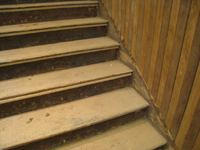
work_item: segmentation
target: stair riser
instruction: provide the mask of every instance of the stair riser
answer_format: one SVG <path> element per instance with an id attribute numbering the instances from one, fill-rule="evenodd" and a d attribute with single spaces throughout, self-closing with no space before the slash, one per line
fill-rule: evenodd
<path id="1" fill-rule="evenodd" d="M 106 36 L 107 34 L 107 27 L 105 26 L 102 26 L 98 27 L 90 27 L 74 29 L 62 30 L 57 31 L 45 32 L 29 34 L 12 36 L 2 37 L 0 39 L 0 50 L 6 50 L 18 48 L 28 47 L 32 46 L 48 44 L 60 42 L 70 41 L 83 39 L 99 37 Z"/>
<path id="2" fill-rule="evenodd" d="M 105 50 L 103 51 L 95 52 L 83 54 L 68 56 L 61 57 L 43 60 L 33 61 L 35 62 L 30 62 L 19 64 L 8 66 L 0 67 L 0 81 L 15 78 L 20 77 L 37 74 L 46 72 L 59 70 L 64 69 L 69 69 L 69 68 L 92 64 L 97 63 L 114 60 L 117 58 L 117 54 L 116 50 Z"/>
<path id="3" fill-rule="evenodd" d="M 51 149 L 74 142 L 81 140 L 85 138 L 88 138 L 115 128 L 132 122 L 144 116 L 146 110 L 145 109 L 138 112 L 136 112 L 126 115 L 113 119 L 100 123 L 87 127 L 77 130 L 67 133 L 63 134 L 50 138 L 36 142 L 28 144 L 27 145 L 16 148 L 11 149 L 13 150 L 36 150 L 36 149 L 40 150 L 44 150 Z"/>
<path id="4" fill-rule="evenodd" d="M 29 3 L 33 3 L 48 2 L 52 2 L 67 1 L 79 1 L 77 0 L 1 0 L 0 3 L 1 5 L 12 4 L 16 4 Z"/>
<path id="5" fill-rule="evenodd" d="M 49 9 L 39 10 L 25 11 L 7 12 L 1 12 L 0 15 L 0 25 L 9 25 L 16 24 L 31 23 L 36 22 L 51 21 L 69 19 L 74 19 L 90 17 L 96 17 L 97 15 L 97 8 L 95 7 L 77 7 L 79 8 L 73 7 L 75 8 L 67 8 Z"/>
<path id="6" fill-rule="evenodd" d="M 77 88 L 59 92 L 41 96 L 36 97 L 23 100 L 4 104 L 0 105 L 0 118 L 2 118 L 30 111 L 37 110 L 42 108 L 49 107 L 55 105 L 61 104 L 80 99 L 95 95 L 100 94 L 125 87 L 129 85 L 129 81 L 130 77 L 123 77 L 125 78 L 121 78 L 113 80 L 103 82 L 85 86 Z"/>

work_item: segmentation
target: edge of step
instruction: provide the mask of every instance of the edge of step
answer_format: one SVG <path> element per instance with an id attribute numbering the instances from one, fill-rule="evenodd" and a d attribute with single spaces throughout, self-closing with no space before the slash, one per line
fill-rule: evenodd
<path id="1" fill-rule="evenodd" d="M 0 100 L 0 104 L 6 103 L 10 102 L 24 99 L 47 94 L 52 93 L 83 86 L 101 82 L 120 78 L 124 77 L 131 76 L 133 71 L 118 60 L 114 60 L 116 61 L 112 61 L 95 64 L 84 66 L 78 67 L 62 70 L 44 73 L 39 74 L 32 76 L 28 76 L 14 79 L 6 80 L 0 82 L 0 94 L 1 92 Z"/>
<path id="2" fill-rule="evenodd" d="M 91 27 L 103 26 L 107 26 L 108 22 L 107 20 L 97 17 L 93 17 L 91 18 L 72 19 L 66 20 L 50 21 L 44 22 L 30 23 L 22 24 L 10 25 L 0 26 L 0 37 L 12 36 L 17 35 L 29 34 L 34 33 L 45 32 L 52 31 L 56 31 L 68 29 L 82 28 Z"/>
<path id="3" fill-rule="evenodd" d="M 129 87 L 109 92 L 75 101 L 39 110 L 18 115 L 0 119 L 0 126 L 2 130 L 0 133 L 0 148 L 10 148 L 15 146 L 19 146 L 27 143 L 36 141 L 47 138 L 64 133 L 76 130 L 85 127 L 109 120 L 121 116 L 138 111 L 145 108 L 149 106 L 149 104 L 133 89 Z"/>
<path id="4" fill-rule="evenodd" d="M 65 8 L 80 7 L 97 6 L 98 6 L 98 1 L 68 1 L 64 2 L 54 2 L 38 3 L 23 4 L 7 5 L 0 5 L 0 13 L 21 11 L 25 11 L 38 10 L 48 9 Z"/>
<path id="5" fill-rule="evenodd" d="M 91 150 L 98 150 L 107 149 L 111 150 L 122 149 L 129 149 L 140 150 L 155 149 L 166 144 L 167 142 L 160 134 L 159 132 L 155 130 L 149 122 L 145 119 L 141 119 L 136 121 L 135 122 L 106 132 L 96 136 L 73 143 L 67 146 L 59 147 L 61 148 L 56 148 L 56 150 L 69 150 L 67 149 L 74 150 L 80 150 L 84 149 Z"/>
<path id="6" fill-rule="evenodd" d="M 12 50 L 0 51 L 0 67 L 23 63 L 30 62 L 47 59 L 74 55 L 86 53 L 113 49 L 117 49 L 119 47 L 119 43 L 115 41 L 108 37 L 98 37 L 100 38 L 95 38 L 87 39 L 72 41 L 64 42 L 53 44 L 44 45 L 25 48 L 14 49 Z"/>

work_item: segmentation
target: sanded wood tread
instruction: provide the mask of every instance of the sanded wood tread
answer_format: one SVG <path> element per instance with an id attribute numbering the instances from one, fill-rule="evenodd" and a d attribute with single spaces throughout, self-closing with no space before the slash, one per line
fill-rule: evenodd
<path id="1" fill-rule="evenodd" d="M 160 147 L 166 144 L 166 140 L 144 119 L 141 119 L 132 124 L 127 125 L 113 130 L 82 141 L 72 144 L 71 145 L 56 149 L 57 150 L 152 150 Z"/>
<path id="2" fill-rule="evenodd" d="M 61 30 L 65 29 L 80 28 L 85 27 L 102 26 L 106 26 L 108 22 L 107 20 L 98 17 L 94 17 L 92 18 L 74 19 L 65 20 L 51 21 L 44 22 L 30 23 L 24 24 L 10 25 L 0 26 L 0 37 L 8 36 L 25 34 L 42 32 L 53 31 Z"/>
<path id="3" fill-rule="evenodd" d="M 59 2 L 55 2 L 41 3 L 32 3 L 22 4 L 6 5 L 0 5 L 0 12 L 4 12 L 17 11 L 24 11 L 24 9 L 27 10 L 45 9 L 49 8 L 50 9 L 60 7 L 58 8 L 73 7 L 81 7 L 92 6 L 96 6 L 98 5 L 98 1 L 63 1 Z"/>
<path id="4" fill-rule="evenodd" d="M 121 116 L 130 113 L 137 111 L 144 108 L 148 107 L 149 104 L 139 95 L 138 95 L 136 91 L 129 87 L 125 88 L 106 93 L 83 99 L 43 109 L 14 116 L 6 118 L 0 119 L 0 149 L 8 148 L 19 145 L 39 140 L 74 130 L 101 122 Z M 150 141 L 153 139 L 149 139 Z"/>
<path id="5" fill-rule="evenodd" d="M 2 81 L 0 83 L 0 103 L 4 103 L 12 101 L 36 96 L 64 90 L 70 88 L 74 87 L 79 87 L 85 85 L 91 84 L 92 83 L 96 83 L 112 79 L 114 78 L 115 79 L 127 76 L 129 76 L 132 74 L 132 70 L 120 62 L 121 61 L 115 60 L 117 61 L 113 61 L 84 66 L 68 69 L 51 72 L 36 75 L 13 79 Z"/>
<path id="6" fill-rule="evenodd" d="M 51 58 L 61 57 L 62 56 L 66 56 L 84 53 L 90 52 L 94 52 L 104 50 L 115 49 L 119 47 L 119 43 L 115 41 L 108 37 L 102 37 L 98 38 L 95 38 L 80 40 L 65 42 L 53 44 L 24 48 L 16 49 L 12 50 L 0 51 L 0 66 L 5 66 L 15 64 L 40 60 Z"/>

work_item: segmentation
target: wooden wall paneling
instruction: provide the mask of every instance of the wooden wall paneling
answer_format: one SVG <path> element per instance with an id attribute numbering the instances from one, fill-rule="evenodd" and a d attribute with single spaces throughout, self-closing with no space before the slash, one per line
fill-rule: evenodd
<path id="1" fill-rule="evenodd" d="M 121 14 L 122 10 L 121 5 L 122 0 L 119 0 L 119 4 L 118 7 L 119 5 L 118 12 L 118 26 L 117 31 L 118 29 L 120 36 L 121 34 Z"/>
<path id="2" fill-rule="evenodd" d="M 114 22 L 115 19 L 116 8 L 115 1 L 117 0 L 112 0 L 112 6 L 111 4 L 112 10 L 112 18 Z"/>
<path id="3" fill-rule="evenodd" d="M 131 4 L 131 0 L 127 0 L 125 1 L 126 3 L 126 7 L 125 11 L 126 9 L 125 18 L 125 33 L 124 38 L 125 36 L 124 41 L 124 43 L 126 47 L 128 47 L 128 43 L 129 31 L 129 25 L 131 24 L 129 24 L 131 13 L 130 15 Z"/>
<path id="4" fill-rule="evenodd" d="M 119 9 L 118 11 L 119 5 L 119 0 L 114 0 L 113 5 L 115 5 L 115 13 L 114 11 L 115 14 L 114 23 L 117 29 L 118 17 L 118 13 Z"/>
<path id="5" fill-rule="evenodd" d="M 135 60 L 137 65 L 138 65 L 140 61 L 141 45 L 142 41 L 143 29 L 144 15 L 145 5 L 145 1 L 147 0 L 140 0 L 139 13 L 138 25 L 137 32 L 136 48 L 136 50 L 135 55 L 136 53 Z"/>
<path id="6" fill-rule="evenodd" d="M 196 140 L 196 141 L 192 149 L 193 150 L 199 150 L 200 148 L 200 141 L 199 143 L 200 139 L 200 132 L 199 132 L 197 137 Z"/>
<path id="7" fill-rule="evenodd" d="M 163 97 L 165 87 L 168 73 L 169 69 L 170 62 L 171 60 L 172 49 L 174 41 L 175 36 L 176 28 L 178 17 L 180 4 L 180 0 L 174 0 L 172 6 L 170 22 L 168 31 L 167 42 L 166 44 L 164 57 L 162 69 L 160 82 L 158 91 L 157 100 L 156 98 L 156 103 L 159 109 L 161 106 L 161 105 Z"/>
<path id="8" fill-rule="evenodd" d="M 174 42 L 172 49 L 172 54 L 167 77 L 163 96 L 162 101 L 161 107 L 160 107 L 161 113 L 164 119 L 165 119 L 167 114 L 166 112 L 169 106 L 171 97 L 172 95 L 173 88 L 175 81 L 178 65 L 181 53 L 183 42 L 185 32 L 187 24 L 189 13 L 190 9 L 191 1 L 186 0 L 182 0 L 180 6 L 180 8 L 178 18 L 176 31 L 175 35 Z"/>
<path id="9" fill-rule="evenodd" d="M 144 64 L 145 62 L 145 57 L 147 45 L 148 40 L 149 24 L 150 12 L 151 0 L 146 0 L 145 4 L 144 17 L 143 27 L 142 31 L 143 29 L 142 36 L 141 48 L 140 52 L 141 50 L 140 55 L 140 60 L 138 64 L 140 70 L 143 75 Z"/>
<path id="10" fill-rule="evenodd" d="M 156 17 L 155 22 L 154 33 L 152 49 L 151 58 L 149 69 L 148 80 L 146 80 L 147 82 L 147 84 L 150 90 L 152 89 L 154 73 L 156 68 L 156 63 L 157 59 L 158 49 L 160 38 L 161 30 L 163 15 L 165 0 L 160 0 L 158 1 Z"/>
<path id="11" fill-rule="evenodd" d="M 122 7 L 121 5 L 122 9 L 121 14 L 121 38 L 124 42 L 125 34 L 125 27 L 126 13 L 126 2 L 127 1 L 123 0 L 121 2 Z"/>
<path id="12" fill-rule="evenodd" d="M 196 111 L 194 116 L 192 116 L 193 118 L 192 123 L 185 139 L 184 138 L 184 143 L 181 150 L 192 150 L 193 147 L 197 139 L 200 129 L 200 119 L 199 119 L 200 117 L 200 99 L 198 100 L 199 102 L 199 103 L 198 103 Z"/>
<path id="13" fill-rule="evenodd" d="M 134 3 L 135 5 L 135 0 L 131 0 L 130 9 L 130 17 L 129 22 L 128 37 L 128 46 L 127 46 L 130 52 L 132 52 L 132 46 L 133 32 L 133 27 L 134 21 L 133 23 L 134 17 L 134 10 L 135 6 Z M 131 53 L 130 53 L 131 55 L 133 54 Z"/>
<path id="14" fill-rule="evenodd" d="M 135 0 L 134 5 L 134 14 L 133 25 L 132 40 L 132 47 L 131 45 L 132 49 L 131 52 L 132 56 L 134 59 L 135 61 L 136 59 L 136 52 L 137 38 L 138 28 L 139 14 L 140 0 Z"/>
<path id="15" fill-rule="evenodd" d="M 163 61 L 165 50 L 167 39 L 168 31 L 169 27 L 169 23 L 171 14 L 171 9 L 173 0 L 165 0 L 164 10 L 161 30 L 159 45 L 158 50 L 157 58 L 154 76 L 153 80 L 153 84 L 151 92 L 154 99 L 157 100 L 157 95 L 159 87 L 160 80 L 161 74 L 163 63 Z"/>
<path id="16" fill-rule="evenodd" d="M 196 75 L 193 86 L 191 92 L 188 102 L 187 107 L 184 114 L 178 134 L 175 141 L 176 145 L 181 149 L 182 147 L 187 134 L 192 123 L 193 117 L 195 114 L 200 98 L 200 93 L 199 95 L 200 87 L 200 62 L 198 68 Z"/>
<path id="17" fill-rule="evenodd" d="M 111 18 L 113 19 L 112 16 L 112 0 L 108 0 L 108 11 Z"/>
<path id="18" fill-rule="evenodd" d="M 188 103 L 188 100 L 190 96 L 193 82 L 195 78 L 195 76 L 200 58 L 200 38 L 199 30 L 200 26 L 200 20 L 197 18 L 198 19 L 197 23 L 198 22 L 195 26 L 196 26 L 195 34 L 193 40 L 192 46 L 189 58 L 187 63 L 188 63 L 185 73 L 181 89 L 177 107 L 175 113 L 172 123 L 172 128 L 171 126 L 170 132 L 172 136 L 175 139 L 181 123 L 182 118 L 184 114 L 185 109 Z"/>
<path id="19" fill-rule="evenodd" d="M 148 38 L 146 50 L 145 59 L 144 67 L 143 72 L 143 77 L 147 84 L 147 82 L 149 73 L 149 69 L 151 60 L 151 56 L 152 50 L 153 40 L 155 25 L 155 20 L 156 16 L 157 6 L 158 1 L 152 0 L 151 3 L 150 15 L 149 20 L 149 27 Z"/>
<path id="20" fill-rule="evenodd" d="M 184 40 L 182 51 L 181 55 L 178 69 L 176 77 L 176 79 L 172 95 L 171 100 L 168 111 L 167 116 L 165 121 L 168 128 L 169 130 L 171 127 L 172 123 L 176 110 L 178 104 L 179 96 L 180 98 L 181 87 L 182 87 L 186 71 L 188 62 L 189 59 L 192 46 L 196 28 L 197 20 L 198 22 L 199 10 L 198 3 L 200 3 L 199 0 L 193 0 L 192 4 L 189 18 Z"/>

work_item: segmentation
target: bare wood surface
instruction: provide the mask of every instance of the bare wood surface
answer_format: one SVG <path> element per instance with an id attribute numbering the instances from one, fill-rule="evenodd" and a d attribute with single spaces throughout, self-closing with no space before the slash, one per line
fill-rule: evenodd
<path id="1" fill-rule="evenodd" d="M 0 82 L 0 94 L 1 92 L 0 100 L 6 100 L 10 98 L 20 97 L 26 95 L 31 95 L 36 93 L 40 93 L 51 90 L 56 89 L 62 88 L 74 85 L 77 85 L 88 82 L 107 78 L 128 74 L 132 72 L 133 71 L 119 61 L 115 60 L 117 61 L 113 61 L 96 64 L 85 66 L 63 70 L 35 75 L 36 76 L 29 76 L 15 79 L 7 80 Z"/>
<path id="2" fill-rule="evenodd" d="M 144 119 L 141 119 L 134 123 L 135 124 L 130 124 L 113 130 L 102 134 L 95 137 L 78 142 L 65 147 L 59 148 L 56 150 L 68 150 L 66 149 L 75 150 L 104 150 L 132 150 L 130 149 L 138 150 L 155 149 L 165 144 L 166 142 L 164 138 Z"/>
<path id="3" fill-rule="evenodd" d="M 63 56 L 71 55 L 89 52 L 104 50 L 108 49 L 117 48 L 118 48 L 120 44 L 108 37 L 99 37 L 101 38 L 96 38 L 80 40 L 65 42 L 53 44 L 39 46 L 24 48 L 10 50 L 4 51 L 0 51 L 0 66 L 15 64 L 26 62 L 34 61 L 43 59 L 52 58 Z"/>
<path id="4" fill-rule="evenodd" d="M 142 109 L 148 106 L 148 104 L 142 97 L 138 95 L 136 91 L 129 87 L 126 88 L 98 95 L 80 100 L 71 102 L 64 104 L 43 109 L 10 117 L 2 119 L 0 119 L 0 148 L 3 149 L 46 138 L 74 130 L 104 121 L 123 115 Z M 161 137 L 157 138 L 160 139 Z"/>

